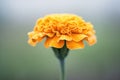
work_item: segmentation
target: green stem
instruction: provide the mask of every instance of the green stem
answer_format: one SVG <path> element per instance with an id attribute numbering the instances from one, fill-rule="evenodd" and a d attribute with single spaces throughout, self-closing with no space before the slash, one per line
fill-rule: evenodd
<path id="1" fill-rule="evenodd" d="M 55 55 L 59 60 L 59 61 L 61 68 L 61 80 L 65 80 L 65 59 L 67 56 L 69 52 L 69 50 L 66 46 L 66 40 L 65 43 L 63 47 L 62 48 L 58 48 L 52 47 L 53 51 L 54 51 Z"/>
<path id="2" fill-rule="evenodd" d="M 65 60 L 63 59 L 59 59 L 61 68 L 61 80 L 65 80 Z"/>

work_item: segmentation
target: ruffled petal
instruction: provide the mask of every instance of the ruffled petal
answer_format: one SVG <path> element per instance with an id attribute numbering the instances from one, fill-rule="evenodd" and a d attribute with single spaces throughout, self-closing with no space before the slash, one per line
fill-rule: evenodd
<path id="1" fill-rule="evenodd" d="M 44 37 L 40 37 L 36 40 L 39 42 L 41 42 L 42 41 Z"/>
<path id="2" fill-rule="evenodd" d="M 40 37 L 36 39 L 33 38 L 28 40 L 28 43 L 33 46 L 36 46 L 37 43 L 42 41 L 43 37 Z"/>
<path id="3" fill-rule="evenodd" d="M 30 45 L 35 46 L 36 46 L 37 42 L 37 41 L 33 39 L 29 39 L 28 42 Z"/>
<path id="4" fill-rule="evenodd" d="M 36 32 L 31 31 L 33 32 L 28 32 L 29 39 L 30 38 L 32 38 L 35 33 Z"/>
<path id="5" fill-rule="evenodd" d="M 88 37 L 86 35 L 82 34 L 71 34 L 72 40 L 76 42 L 78 42 L 82 40 L 86 37 Z"/>
<path id="6" fill-rule="evenodd" d="M 59 39 L 62 40 L 71 41 L 72 39 L 70 36 L 66 35 L 61 35 Z"/>
<path id="7" fill-rule="evenodd" d="M 82 41 L 77 42 L 73 41 L 66 41 L 67 48 L 73 50 L 73 49 L 77 49 L 84 48 L 84 45 Z"/>
<path id="8" fill-rule="evenodd" d="M 91 35 L 93 36 L 86 37 L 88 38 L 86 39 L 88 43 L 90 46 L 96 43 L 97 41 L 97 40 L 95 35 Z"/>
<path id="9" fill-rule="evenodd" d="M 60 41 L 54 44 L 53 43 L 53 47 L 58 48 L 62 48 L 64 44 L 64 42 L 65 41 L 61 40 Z"/>
<path id="10" fill-rule="evenodd" d="M 52 37 L 56 34 L 54 33 L 47 33 L 46 34 L 48 37 Z"/>
<path id="11" fill-rule="evenodd" d="M 44 44 L 46 48 L 51 47 L 62 48 L 64 44 L 64 41 L 63 40 L 59 40 L 59 37 L 55 36 L 56 37 L 48 38 L 46 39 L 45 44 Z"/>

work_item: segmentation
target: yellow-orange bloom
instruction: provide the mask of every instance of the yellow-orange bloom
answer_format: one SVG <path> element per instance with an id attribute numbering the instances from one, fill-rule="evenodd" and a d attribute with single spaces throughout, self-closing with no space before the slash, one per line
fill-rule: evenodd
<path id="1" fill-rule="evenodd" d="M 38 43 L 42 41 L 42 39 L 46 37 L 45 46 L 47 48 L 49 47 L 62 48 L 64 45 L 66 41 L 66 47 L 69 49 L 76 49 L 83 48 L 84 46 L 84 45 L 83 41 L 86 40 L 90 46 L 91 45 L 92 45 L 96 43 L 95 29 L 94 31 L 93 26 L 91 23 L 87 22 L 86 22 L 80 17 L 76 15 L 72 14 L 50 14 L 52 15 L 48 15 L 43 18 L 38 19 L 38 21 L 36 23 L 33 31 L 28 33 L 29 38 L 28 43 L 32 45 L 33 46 L 34 46 Z"/>

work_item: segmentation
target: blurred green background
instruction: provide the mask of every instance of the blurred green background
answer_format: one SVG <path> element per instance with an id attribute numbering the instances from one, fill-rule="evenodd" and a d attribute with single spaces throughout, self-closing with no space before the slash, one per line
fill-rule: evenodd
<path id="1" fill-rule="evenodd" d="M 118 0 L 42 0 L 0 0 L 0 80 L 59 80 L 60 69 L 59 62 L 54 55 L 54 54 L 51 49 L 51 48 L 46 49 L 43 45 L 44 44 L 44 40 L 39 44 L 35 47 L 30 46 L 27 42 L 28 38 L 27 33 L 33 30 L 33 26 L 34 26 L 37 19 L 51 13 L 73 13 L 83 17 L 86 21 L 88 21 L 92 22 L 97 33 L 97 37 L 98 43 L 91 47 L 86 44 L 85 48 L 83 49 L 76 50 L 70 51 L 70 52 L 66 60 L 66 72 L 67 80 L 120 80 L 120 26 L 120 8 L 119 10 L 120 4 L 119 6 L 120 1 Z"/>

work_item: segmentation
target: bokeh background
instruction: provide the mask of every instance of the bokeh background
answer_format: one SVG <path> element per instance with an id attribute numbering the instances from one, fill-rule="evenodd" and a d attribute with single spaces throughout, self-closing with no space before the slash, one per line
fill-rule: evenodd
<path id="1" fill-rule="evenodd" d="M 43 45 L 44 44 L 44 40 L 39 44 L 35 47 L 31 47 L 27 42 L 28 38 L 27 33 L 33 30 L 33 26 L 34 26 L 37 19 L 51 13 L 71 13 L 76 14 L 83 17 L 85 20 L 89 22 L 89 21 L 93 23 L 97 33 L 96 33 L 98 41 L 95 45 L 91 47 L 86 44 L 85 48 L 83 49 L 76 50 L 70 51 L 70 52 L 66 60 L 66 72 L 67 80 L 120 80 L 120 26 L 120 0 L 0 0 L 0 80 L 59 80 L 60 70 L 59 62 L 52 51 L 51 48 L 46 49 Z"/>

